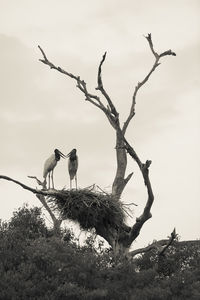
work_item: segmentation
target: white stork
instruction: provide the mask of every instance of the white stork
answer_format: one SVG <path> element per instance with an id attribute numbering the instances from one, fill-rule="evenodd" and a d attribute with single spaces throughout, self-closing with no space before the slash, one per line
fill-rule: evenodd
<path id="1" fill-rule="evenodd" d="M 60 157 L 65 158 L 67 157 L 57 149 L 55 149 L 53 154 L 45 161 L 44 165 L 44 169 L 43 173 L 44 181 L 46 184 L 46 179 L 48 174 L 49 182 L 49 190 L 50 188 L 50 175 L 51 173 L 52 185 L 53 190 L 54 188 L 53 173 L 54 169 L 57 164 L 57 163 L 60 159 Z"/>
<path id="2" fill-rule="evenodd" d="M 68 168 L 70 179 L 70 190 L 72 187 L 72 181 L 74 178 L 75 177 L 76 190 L 77 188 L 77 175 L 76 175 L 78 167 L 78 156 L 76 155 L 76 151 L 78 150 L 74 149 L 66 156 L 69 157 L 68 164 Z"/>

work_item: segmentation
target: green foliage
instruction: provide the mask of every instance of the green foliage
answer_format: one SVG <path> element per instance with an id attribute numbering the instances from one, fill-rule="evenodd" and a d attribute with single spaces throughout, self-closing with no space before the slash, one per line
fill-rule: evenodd
<path id="1" fill-rule="evenodd" d="M 13 216 L 11 219 L 9 223 L 9 227 L 10 231 L 12 231 L 19 235 L 23 235 L 23 238 L 34 239 L 41 236 L 48 236 L 50 233 L 45 224 L 45 222 L 41 215 L 41 209 L 37 207 L 30 208 L 29 209 L 27 205 L 24 205 L 23 207 L 15 211 L 14 210 Z"/>
<path id="2" fill-rule="evenodd" d="M 63 232 L 61 239 L 52 235 L 52 231 L 47 228 L 41 215 L 41 211 L 37 208 L 31 208 L 24 207 L 15 212 L 9 223 L 0 223 L 0 300 L 27 300 L 31 299 L 52 300 L 66 299 L 105 300 L 182 300 L 186 299 L 195 300 L 200 299 L 200 252 L 198 246 L 190 244 L 182 245 L 177 243 L 175 247 L 169 248 L 165 256 L 159 260 L 155 252 L 149 252 L 132 261 L 122 260 L 115 264 L 110 250 L 103 248 L 100 242 L 98 249 L 94 247 L 95 242 L 93 237 L 89 237 L 84 247 L 80 247 L 73 241 L 73 234 L 67 231 Z"/>

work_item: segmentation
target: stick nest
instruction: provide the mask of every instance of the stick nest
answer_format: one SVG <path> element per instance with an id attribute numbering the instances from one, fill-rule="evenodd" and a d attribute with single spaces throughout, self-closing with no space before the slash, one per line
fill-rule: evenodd
<path id="1" fill-rule="evenodd" d="M 54 196 L 49 197 L 48 200 L 52 205 L 53 208 L 59 212 L 63 220 L 68 219 L 75 221 L 79 223 L 81 228 L 85 230 L 88 230 L 93 228 L 97 229 L 103 226 L 104 228 L 111 227 L 117 229 L 122 229 L 125 218 L 125 214 L 120 201 L 116 201 L 112 196 L 112 195 L 92 189 L 86 188 L 87 189 L 69 190 L 65 190 L 57 191 L 58 193 Z"/>

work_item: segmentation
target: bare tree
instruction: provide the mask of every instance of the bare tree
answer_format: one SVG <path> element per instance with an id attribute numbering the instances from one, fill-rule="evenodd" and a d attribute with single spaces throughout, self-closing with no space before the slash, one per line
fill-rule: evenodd
<path id="1" fill-rule="evenodd" d="M 170 50 L 165 51 L 159 54 L 154 50 L 151 34 L 148 34 L 146 37 L 151 51 L 155 59 L 152 67 L 143 80 L 136 85 L 132 98 L 132 102 L 129 114 L 123 125 L 120 124 L 119 113 L 110 97 L 104 87 L 102 76 L 102 67 L 106 57 L 106 52 L 103 56 L 98 69 L 97 86 L 96 90 L 100 91 L 103 98 L 101 101 L 100 97 L 89 92 L 87 88 L 86 82 L 79 77 L 72 74 L 66 71 L 65 70 L 49 61 L 45 53 L 42 48 L 38 46 L 44 58 L 39 60 L 51 68 L 75 80 L 78 88 L 85 96 L 85 100 L 94 105 L 104 113 L 115 132 L 116 136 L 116 153 L 117 165 L 116 174 L 112 186 L 112 194 L 118 202 L 123 191 L 133 174 L 132 172 L 126 177 L 127 159 L 127 153 L 135 160 L 142 174 L 148 195 L 146 204 L 142 215 L 136 219 L 136 222 L 128 233 L 125 229 L 123 232 L 113 232 L 113 228 L 108 239 L 108 230 L 102 228 L 100 235 L 104 237 L 112 246 L 115 252 L 121 251 L 126 252 L 129 248 L 134 240 L 137 238 L 144 223 L 152 216 L 150 211 L 154 200 L 154 197 L 149 176 L 149 168 L 151 164 L 151 160 L 147 160 L 144 164 L 140 159 L 133 147 L 130 144 L 125 137 L 126 130 L 135 114 L 136 98 L 139 90 L 148 80 L 151 75 L 160 64 L 160 59 L 165 56 L 170 55 L 175 56 L 176 54 Z"/>
<path id="2" fill-rule="evenodd" d="M 176 54 L 170 50 L 165 51 L 159 54 L 155 51 L 150 33 L 145 37 L 147 41 L 154 58 L 154 62 L 150 70 L 142 81 L 139 82 L 135 87 L 132 97 L 132 101 L 129 114 L 123 124 L 120 122 L 119 113 L 110 97 L 104 87 L 102 76 L 102 67 L 106 58 L 106 52 L 103 56 L 98 68 L 97 83 L 96 90 L 100 92 L 101 97 L 88 91 L 86 82 L 79 77 L 50 62 L 42 48 L 38 45 L 43 57 L 40 61 L 51 68 L 75 80 L 77 88 L 83 93 L 85 100 L 95 106 L 103 112 L 114 130 L 116 137 L 116 157 L 117 165 L 115 177 L 112 186 L 112 196 L 116 202 L 119 201 L 123 191 L 133 174 L 133 173 L 126 175 L 127 161 L 127 154 L 131 156 L 136 162 L 143 177 L 145 186 L 147 191 L 147 199 L 146 204 L 142 213 L 136 220 L 135 224 L 130 228 L 125 224 L 119 228 L 115 228 L 106 226 L 95 228 L 98 235 L 102 236 L 111 246 L 115 254 L 128 253 L 130 247 L 133 242 L 138 236 L 142 227 L 147 220 L 152 217 L 151 213 L 151 209 L 154 199 L 152 188 L 149 175 L 149 169 L 151 164 L 151 160 L 146 160 L 146 162 L 142 162 L 132 145 L 128 141 L 125 136 L 128 127 L 135 114 L 136 100 L 138 92 L 147 81 L 160 64 L 161 59 L 166 56 L 175 56 Z M 39 190 L 28 187 L 18 182 L 22 187 L 36 194 L 40 201 L 45 205 L 46 201 L 45 196 L 55 196 L 58 191 Z M 172 232 L 170 240 L 163 240 L 152 246 L 153 247 L 162 246 L 162 251 L 164 251 L 176 237 L 175 231 Z M 139 249 L 132 253 L 132 255 L 147 251 L 151 247 L 147 248 Z M 14 180 L 5 176 L 0 176 L 0 178 L 17 182 Z M 55 223 L 57 222 L 49 212 Z"/>

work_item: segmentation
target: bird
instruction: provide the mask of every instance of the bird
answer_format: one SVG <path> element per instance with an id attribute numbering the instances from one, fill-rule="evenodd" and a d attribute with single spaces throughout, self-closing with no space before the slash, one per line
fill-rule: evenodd
<path id="1" fill-rule="evenodd" d="M 44 166 L 43 174 L 44 182 L 45 186 L 46 184 L 46 179 L 48 174 L 49 181 L 48 179 L 49 185 L 49 190 L 50 188 L 50 177 L 51 175 L 52 183 L 52 188 L 54 189 L 53 173 L 54 169 L 57 164 L 57 163 L 60 159 L 60 157 L 64 158 L 65 160 L 66 156 L 64 154 L 57 149 L 55 149 L 53 154 L 45 161 Z"/>
<path id="2" fill-rule="evenodd" d="M 76 173 L 77 175 L 78 163 L 78 156 L 76 154 L 77 150 L 75 149 L 74 149 L 66 156 L 69 157 L 68 164 L 68 168 L 70 179 L 70 189 L 72 189 L 72 181 L 75 177 L 76 190 L 77 188 L 77 177 Z"/>

